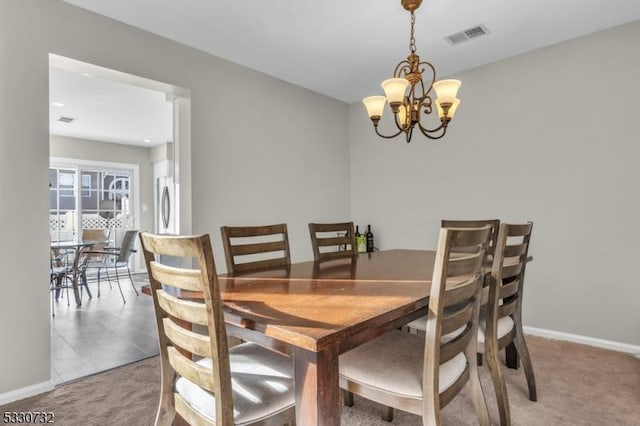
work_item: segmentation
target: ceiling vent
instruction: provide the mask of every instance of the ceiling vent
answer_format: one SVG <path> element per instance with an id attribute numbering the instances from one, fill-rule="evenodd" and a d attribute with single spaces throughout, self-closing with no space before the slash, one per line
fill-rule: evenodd
<path id="1" fill-rule="evenodd" d="M 74 121 L 76 119 L 69 117 L 61 116 L 58 120 L 58 121 L 66 123 L 70 123 Z"/>
<path id="2" fill-rule="evenodd" d="M 482 36 L 490 33 L 484 24 L 481 24 L 476 26 L 459 32 L 446 37 L 444 38 L 452 45 L 456 45 L 465 41 Z"/>

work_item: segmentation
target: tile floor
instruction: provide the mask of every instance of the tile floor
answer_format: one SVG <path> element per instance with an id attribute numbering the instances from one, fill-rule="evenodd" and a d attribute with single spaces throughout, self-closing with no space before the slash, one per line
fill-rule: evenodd
<path id="1" fill-rule="evenodd" d="M 51 341 L 52 349 L 51 370 L 52 380 L 57 384 L 62 383 L 156 355 L 158 354 L 157 333 L 152 298 L 141 293 L 136 296 L 128 279 L 121 279 L 121 285 L 126 300 L 124 304 L 116 285 L 111 290 L 105 281 L 101 282 L 101 297 L 97 298 L 97 282 L 89 283 L 93 298 L 88 300 L 85 292 L 81 307 L 76 307 L 71 293 L 71 305 L 67 306 L 66 295 L 55 303 L 55 317 L 51 317 Z M 147 274 L 135 274 L 134 280 L 139 291 L 141 285 L 147 282 Z"/>

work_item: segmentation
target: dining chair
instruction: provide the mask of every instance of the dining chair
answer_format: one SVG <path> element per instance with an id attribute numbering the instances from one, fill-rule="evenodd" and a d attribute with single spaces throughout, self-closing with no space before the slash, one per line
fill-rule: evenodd
<path id="1" fill-rule="evenodd" d="M 69 306 L 69 295 L 68 290 L 69 286 L 67 281 L 69 268 L 67 256 L 67 253 L 60 253 L 60 251 L 56 249 L 50 249 L 50 278 L 49 289 L 51 293 L 51 306 L 52 316 L 55 317 L 55 301 L 57 301 L 63 289 L 66 290 L 66 294 Z"/>
<path id="2" fill-rule="evenodd" d="M 481 425 L 489 425 L 489 418 L 486 403 L 479 379 L 476 361 L 479 296 L 482 282 L 481 273 L 486 254 L 484 250 L 490 235 L 490 225 L 475 229 L 458 229 L 442 228 L 440 232 L 427 310 L 427 329 L 425 338 L 398 330 L 394 330 L 349 351 L 339 357 L 340 386 L 345 390 L 381 404 L 422 416 L 423 424 L 441 425 L 441 410 L 466 386 Z M 451 256 L 460 248 L 467 248 L 466 256 Z M 476 247 L 472 253 L 470 247 Z"/>
<path id="3" fill-rule="evenodd" d="M 82 229 L 82 241 L 92 241 L 96 242 L 93 248 L 94 253 L 89 257 L 89 262 L 94 264 L 104 263 L 106 260 L 104 256 L 99 253 L 108 250 L 114 250 L 108 247 L 109 241 L 110 230 L 100 228 L 98 229 Z M 97 273 L 98 288 L 100 283 L 100 268 L 99 267 Z M 111 286 L 111 281 L 106 268 L 105 270 L 110 288 Z M 98 290 L 98 297 L 100 292 Z"/>
<path id="4" fill-rule="evenodd" d="M 82 229 L 82 241 L 93 241 L 97 244 L 93 247 L 97 250 L 102 250 L 108 243 L 108 236 L 105 229 Z"/>
<path id="5" fill-rule="evenodd" d="M 227 344 L 223 308 L 209 235 L 193 236 L 160 236 L 142 232 L 140 238 L 150 282 L 157 322 L 161 363 L 161 390 L 155 425 L 171 425 L 177 414 L 189 424 L 196 425 L 267 425 L 291 423 L 295 422 L 293 366 L 290 358 L 251 343 L 245 343 L 229 348 Z M 161 263 L 161 257 L 167 256 L 197 260 L 197 269 L 178 268 Z M 185 300 L 178 297 L 180 292 L 202 295 Z M 195 324 L 192 329 L 183 328 L 185 322 Z M 200 360 L 194 361 L 193 355 Z"/>
<path id="6" fill-rule="evenodd" d="M 97 269 L 98 297 L 100 297 L 100 274 L 102 269 L 105 269 L 109 283 L 111 282 L 108 272 L 108 268 L 113 268 L 120 293 L 124 304 L 126 301 L 119 280 L 118 268 L 126 268 L 129 279 L 136 295 L 139 295 L 131 275 L 129 263 L 130 263 L 130 258 L 133 253 L 137 252 L 134 247 L 138 230 L 127 230 L 122 239 L 120 247 L 98 251 L 94 250 L 90 252 L 92 256 L 101 256 L 100 261 L 90 261 L 87 265 L 86 269 Z"/>
<path id="7" fill-rule="evenodd" d="M 522 300 L 525 271 L 528 260 L 528 252 L 533 223 L 529 222 L 525 224 L 501 224 L 499 228 L 493 265 L 491 271 L 491 282 L 489 288 L 488 303 L 479 323 L 478 336 L 478 352 L 485 354 L 497 399 L 501 425 L 510 425 L 510 412 L 507 392 L 503 373 L 498 358 L 499 351 L 511 343 L 515 344 L 518 356 L 522 362 L 528 386 L 529 398 L 532 402 L 537 400 L 536 386 L 532 363 L 522 328 Z"/>
<path id="8" fill-rule="evenodd" d="M 324 261 L 336 259 L 352 257 L 357 255 L 357 250 L 355 240 L 355 234 L 353 222 L 347 222 L 343 223 L 308 223 L 314 257 L 315 261 Z"/>
<path id="9" fill-rule="evenodd" d="M 290 255 L 287 225 L 282 224 L 263 226 L 221 226 L 221 232 L 227 268 L 227 272 L 231 274 L 275 268 L 286 267 L 290 265 Z"/>

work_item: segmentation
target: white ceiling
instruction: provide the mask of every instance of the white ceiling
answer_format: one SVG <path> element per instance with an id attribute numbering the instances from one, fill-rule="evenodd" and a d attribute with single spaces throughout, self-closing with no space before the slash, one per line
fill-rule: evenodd
<path id="1" fill-rule="evenodd" d="M 164 93 L 101 77 L 93 73 L 88 73 L 81 70 L 73 70 L 50 67 L 50 134 L 110 142 L 143 146 L 153 146 L 173 139 L 173 110 L 172 103 L 167 101 Z M 58 121 L 61 116 L 75 119 L 69 123 Z"/>
<path id="2" fill-rule="evenodd" d="M 179 0 L 64 0 L 64 1 L 174 40 L 292 83 L 346 102 L 354 102 L 373 94 L 382 94 L 378 83 L 391 76 L 396 64 L 408 55 L 409 13 L 402 8 L 399 0 Z M 640 0 L 425 0 L 416 13 L 416 52 L 436 67 L 439 78 L 501 59 L 640 19 Z M 52 108 L 52 120 L 64 115 L 79 118 L 73 124 L 66 125 L 52 121 L 52 132 L 73 136 L 144 145 L 143 139 L 151 139 L 152 144 L 172 139 L 165 124 L 162 94 L 105 80 L 93 79 L 59 70 L 52 73 L 52 102 L 64 102 L 65 108 Z M 452 46 L 443 38 L 483 23 L 489 31 L 488 35 Z M 464 99 L 464 83 L 459 96 Z M 157 108 L 158 117 L 150 113 Z"/>

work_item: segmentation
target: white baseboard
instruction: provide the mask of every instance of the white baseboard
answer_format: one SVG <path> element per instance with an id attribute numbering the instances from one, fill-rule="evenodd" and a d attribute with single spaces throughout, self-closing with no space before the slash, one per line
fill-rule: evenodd
<path id="1" fill-rule="evenodd" d="M 8 392 L 0 394 L 0 406 L 47 392 L 52 391 L 55 387 L 54 382 L 50 380 L 38 383 L 22 388 L 18 389 Z"/>
<path id="2" fill-rule="evenodd" d="M 640 354 L 640 346 L 590 337 L 544 329 L 524 326 L 523 331 L 527 334 L 543 337 L 555 340 L 562 340 L 616 351 L 634 354 Z"/>

